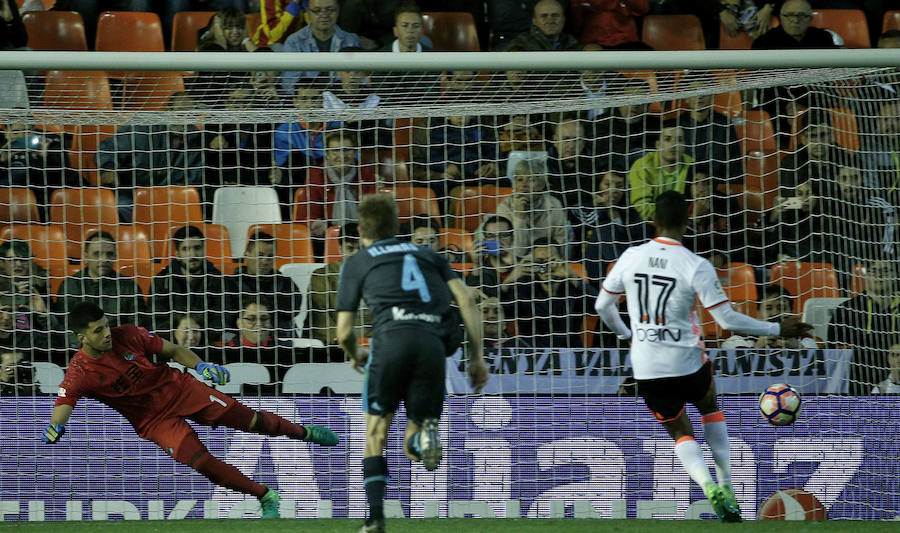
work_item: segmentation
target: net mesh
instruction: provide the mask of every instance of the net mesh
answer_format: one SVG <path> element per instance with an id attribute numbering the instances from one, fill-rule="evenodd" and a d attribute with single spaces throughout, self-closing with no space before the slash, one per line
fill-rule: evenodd
<path id="1" fill-rule="evenodd" d="M 877 480 L 897 477 L 896 445 L 876 428 L 894 425 L 895 403 L 869 394 L 900 391 L 900 362 L 892 349 L 897 331 L 895 217 L 900 166 L 900 78 L 892 68 L 725 71 L 334 73 L 294 81 L 289 73 L 47 71 L 22 74 L 18 101 L 0 109 L 4 137 L 0 196 L 3 380 L 2 419 L 4 516 L 60 518 L 239 516 L 256 511 L 241 495 L 211 487 L 187 468 L 173 466 L 111 411 L 90 401 L 74 420 L 66 451 L 52 454 L 31 444 L 50 415 L 51 399 L 78 342 L 67 329 L 67 310 L 78 300 L 98 302 L 114 323 L 136 323 L 233 370 L 229 393 L 288 418 L 342 426 L 342 457 L 237 432 L 201 431 L 213 453 L 281 490 L 290 516 L 362 516 L 360 379 L 351 372 L 335 340 L 335 300 L 341 259 L 358 245 L 351 229 L 360 197 L 383 190 L 398 199 L 402 237 L 440 251 L 470 286 L 482 313 L 493 396 L 467 397 L 467 348 L 448 359 L 447 466 L 433 475 L 401 461 L 399 436 L 388 442 L 402 488 L 388 487 L 389 511 L 410 516 L 699 516 L 703 497 L 676 473 L 674 454 L 636 399 L 625 345 L 599 323 L 592 305 L 607 271 L 626 248 L 652 237 L 653 197 L 673 187 L 692 197 L 692 216 L 684 244 L 712 261 L 735 308 L 764 320 L 792 312 L 815 324 L 814 338 L 797 344 L 724 332 L 698 305 L 704 339 L 718 370 L 717 384 L 736 435 L 735 481 L 746 518 L 755 517 L 756 503 L 776 489 L 804 485 L 838 518 L 884 519 L 900 513 L 900 494 Z M 754 396 L 776 381 L 788 381 L 812 401 L 788 439 L 760 431 Z M 355 331 L 364 345 L 371 338 L 370 313 L 363 308 Z M 655 508 L 646 500 L 673 501 Z M 178 500 L 205 500 L 192 507 Z"/>

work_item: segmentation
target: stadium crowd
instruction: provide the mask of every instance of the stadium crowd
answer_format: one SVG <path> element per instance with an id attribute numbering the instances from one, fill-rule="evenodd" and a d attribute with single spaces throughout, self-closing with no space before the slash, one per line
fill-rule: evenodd
<path id="1" fill-rule="evenodd" d="M 334 299 L 342 260 L 359 249 L 355 210 L 362 196 L 384 188 L 413 191 L 402 233 L 418 245 L 439 249 L 462 274 L 478 300 L 486 328 L 487 354 L 508 347 L 592 348 L 620 346 L 614 335 L 600 330 L 592 308 L 601 279 L 624 249 L 653 237 L 653 199 L 671 188 L 693 197 L 691 226 L 684 243 L 724 272 L 749 268 L 754 296 L 743 301 L 764 320 L 801 312 L 810 296 L 850 297 L 837 307 L 826 337 L 804 341 L 802 347 L 853 347 L 851 393 L 895 391 L 897 315 L 896 213 L 900 170 L 900 77 L 888 72 L 853 84 L 752 91 L 739 95 L 738 109 L 718 107 L 711 96 L 575 112 L 481 117 L 470 115 L 414 120 L 312 121 L 246 124 L 123 126 L 100 141 L 86 173 L 65 164 L 72 132 L 37 129 L 23 124 L 5 124 L 0 185 L 31 190 L 36 222 L 76 222 L 54 216 L 55 194 L 64 188 L 95 187 L 111 193 L 114 225 L 139 225 L 140 188 L 191 187 L 199 211 L 151 238 L 154 252 L 143 267 L 122 268 L 125 243 L 120 229 L 82 230 L 59 265 L 35 250 L 36 241 L 10 227 L 0 238 L 0 346 L 5 394 L 31 382 L 13 370 L 32 360 L 66 365 L 74 343 L 64 319 L 73 302 L 89 300 L 106 310 L 112 322 L 142 324 L 179 345 L 210 350 L 209 361 L 260 363 L 274 368 L 277 379 L 291 363 L 311 361 L 295 339 L 308 336 L 325 347 L 324 361 L 336 356 Z M 511 1 L 475 2 L 307 1 L 209 2 L 169 0 L 161 14 L 168 35 L 182 10 L 219 9 L 196 34 L 196 50 L 289 53 L 378 50 L 414 54 L 438 48 L 425 33 L 424 9 L 471 12 L 487 49 L 516 51 L 553 50 L 651 49 L 638 32 L 645 15 L 698 13 L 710 48 L 723 35 L 749 34 L 758 49 L 839 47 L 845 37 L 810 25 L 814 8 L 864 8 L 871 29 L 880 26 L 885 7 L 877 2 L 631 1 Z M 562 97 L 651 95 L 656 80 L 619 73 L 376 73 L 300 72 L 208 73 L 184 78 L 184 86 L 166 96 L 168 112 L 284 108 L 340 110 L 390 105 L 398 87 L 432 95 L 449 104 L 480 98 L 514 101 L 525 89 Z M 230 237 L 211 234 L 217 191 L 239 185 L 274 189 L 280 218 L 304 225 L 312 262 L 326 264 L 299 281 L 279 270 L 294 240 L 258 227 L 249 232 L 239 265 L 227 254 L 211 252 Z M 98 12 L 111 6 L 144 12 L 149 6 L 138 1 L 108 3 L 59 0 L 53 10 L 80 12 L 91 44 Z M 13 0 L 0 0 L 4 30 L 0 49 L 25 48 L 29 36 Z M 773 128 L 773 145 L 757 154 L 743 127 L 751 111 Z M 748 163 L 760 156 L 779 179 L 774 188 L 751 187 Z M 712 328 L 705 331 L 712 345 L 772 347 L 771 339 L 733 338 Z M 26 107 L 31 103 L 9 103 L 21 78 L 0 79 L 2 108 Z M 877 47 L 900 47 L 900 30 L 889 30 L 875 37 Z M 688 73 L 688 89 L 717 83 L 713 73 Z M 480 203 L 475 217 L 462 207 L 470 190 Z M 244 14 L 259 11 L 262 23 L 248 32 Z M 785 263 L 813 269 L 813 274 L 783 274 Z M 360 312 L 358 337 L 369 338 L 369 317 Z M 849 116 L 854 136 L 845 135 Z M 827 281 L 809 281 L 823 272 Z"/>

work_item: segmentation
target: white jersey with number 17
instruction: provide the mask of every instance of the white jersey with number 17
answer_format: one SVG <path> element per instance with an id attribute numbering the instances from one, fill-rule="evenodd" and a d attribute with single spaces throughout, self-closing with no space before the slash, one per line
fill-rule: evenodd
<path id="1" fill-rule="evenodd" d="M 695 294 L 705 308 L 712 309 L 729 302 L 718 280 L 715 270 L 708 261 L 683 247 L 679 242 L 660 236 L 644 244 L 628 248 L 617 261 L 602 285 L 602 289 L 610 293 L 626 295 L 632 338 L 630 355 L 635 380 L 650 379 L 688 375 L 697 371 L 705 360 L 704 348 L 700 336 L 702 332 L 695 308 Z"/>

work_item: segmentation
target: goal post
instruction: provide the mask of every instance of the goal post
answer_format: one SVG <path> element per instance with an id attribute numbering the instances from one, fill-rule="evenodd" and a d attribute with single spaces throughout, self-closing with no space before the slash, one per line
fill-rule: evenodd
<path id="1" fill-rule="evenodd" d="M 403 238 L 438 251 L 471 287 L 481 312 L 491 377 L 484 395 L 473 394 L 467 382 L 468 346 L 446 359 L 445 463 L 433 473 L 405 460 L 397 434 L 389 438 L 388 515 L 412 517 L 693 518 L 711 516 L 702 493 L 679 468 L 671 440 L 644 407 L 632 384 L 627 347 L 599 323 L 592 305 L 603 278 L 621 252 L 654 236 L 652 197 L 672 187 L 689 195 L 693 211 L 685 244 L 714 263 L 725 291 L 738 310 L 766 320 L 793 313 L 814 324 L 814 337 L 796 344 L 724 332 L 699 305 L 696 313 L 732 439 L 733 479 L 745 520 L 755 518 L 759 503 L 780 489 L 801 488 L 817 496 L 833 519 L 891 520 L 900 515 L 896 395 L 900 384 L 896 210 L 900 207 L 900 56 L 891 50 L 789 51 L 256 54 L 252 53 L 0 52 L 0 69 L 14 74 L 0 106 L 0 352 L 3 356 L 0 403 L 0 512 L 5 520 L 79 520 L 243 517 L 258 513 L 258 502 L 214 486 L 137 436 L 120 415 L 92 400 L 81 401 L 59 445 L 38 442 L 76 341 L 67 331 L 67 309 L 82 298 L 100 303 L 114 323 L 137 323 L 230 369 L 234 381 L 225 392 L 294 421 L 331 426 L 342 440 L 334 451 L 222 429 L 197 428 L 212 453 L 281 493 L 283 517 L 360 517 L 366 514 L 361 465 L 365 421 L 359 407 L 362 378 L 350 370 L 334 338 L 335 292 L 341 259 L 359 242 L 352 228 L 359 198 L 381 190 L 397 198 Z M 779 381 L 791 384 L 805 400 L 797 423 L 771 427 L 758 414 L 757 395 Z M 369 310 L 362 308 L 356 333 L 365 344 L 372 335 Z M 180 275 L 199 254 L 199 285 Z M 665 327 L 642 332 L 665 340 Z M 191 239 L 202 239 L 202 252 L 191 251 Z"/>

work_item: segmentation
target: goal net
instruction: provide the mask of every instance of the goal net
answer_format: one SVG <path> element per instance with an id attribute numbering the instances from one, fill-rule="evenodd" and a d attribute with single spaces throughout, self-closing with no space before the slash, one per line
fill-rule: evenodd
<path id="1" fill-rule="evenodd" d="M 625 248 L 653 238 L 654 197 L 673 188 L 691 198 L 691 218 L 683 244 L 712 262 L 734 307 L 766 321 L 797 315 L 815 326 L 814 337 L 797 342 L 741 336 L 721 329 L 698 303 L 698 321 L 731 433 L 734 484 L 745 518 L 753 520 L 762 501 L 779 489 L 803 488 L 817 497 L 832 518 L 879 520 L 900 517 L 896 392 L 900 391 L 896 215 L 900 191 L 900 76 L 891 68 L 660 70 L 453 70 L 436 62 L 427 72 L 341 69 L 343 55 L 333 62 L 334 72 L 182 67 L 174 53 L 170 71 L 86 70 L 7 71 L 10 81 L 0 99 L 0 253 L 0 344 L 3 360 L 0 405 L 0 512 L 5 520 L 216 518 L 258 514 L 257 501 L 217 487 L 138 436 L 118 413 L 90 399 L 80 402 L 60 445 L 40 444 L 61 378 L 79 342 L 68 330 L 68 309 L 82 299 L 100 304 L 113 324 L 134 323 L 230 369 L 233 382 L 219 389 L 297 422 L 327 425 L 342 437 L 336 449 L 220 429 L 196 428 L 212 453 L 281 493 L 284 517 L 361 517 L 366 513 L 361 464 L 365 431 L 360 399 L 363 378 L 351 370 L 336 342 L 334 306 L 341 261 L 360 246 L 355 224 L 359 198 L 380 191 L 395 195 L 401 221 L 400 238 L 437 250 L 468 284 L 480 310 L 491 377 L 485 394 L 473 395 L 467 383 L 468 345 L 447 359 L 444 465 L 431 473 L 405 459 L 397 427 L 388 440 L 388 516 L 692 518 L 713 516 L 702 493 L 679 467 L 672 442 L 635 394 L 627 347 L 599 323 L 592 306 L 605 275 Z M 775 429 L 758 416 L 757 397 L 767 386 L 784 381 L 804 395 L 803 410 L 796 424 Z M 357 313 L 357 335 L 364 346 L 372 336 L 369 310 Z M 672 333 L 658 327 L 641 333 L 662 338 Z"/>

